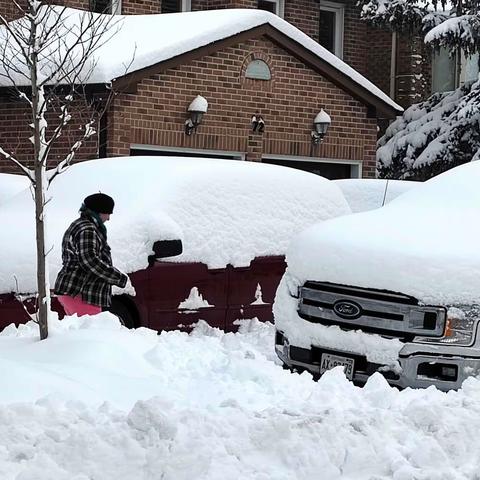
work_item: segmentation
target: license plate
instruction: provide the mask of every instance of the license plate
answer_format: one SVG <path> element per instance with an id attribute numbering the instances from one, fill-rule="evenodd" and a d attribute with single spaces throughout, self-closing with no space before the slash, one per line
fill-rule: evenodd
<path id="1" fill-rule="evenodd" d="M 322 374 L 328 370 L 338 366 L 343 366 L 346 377 L 350 380 L 354 379 L 353 378 L 354 364 L 354 359 L 345 357 L 328 354 L 322 354 L 321 359 L 320 370 L 320 374 Z"/>

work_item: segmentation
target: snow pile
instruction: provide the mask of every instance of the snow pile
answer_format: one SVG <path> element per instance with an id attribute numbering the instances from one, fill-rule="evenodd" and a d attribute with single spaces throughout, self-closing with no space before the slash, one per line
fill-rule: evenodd
<path id="1" fill-rule="evenodd" d="M 477 185 L 480 174 L 480 162 L 473 162 L 458 167 L 438 176 L 400 196 L 383 208 L 340 218 L 312 227 L 293 240 L 287 254 L 288 272 L 301 284 L 307 280 L 317 280 L 370 288 L 384 289 L 410 295 L 427 304 L 439 305 L 480 303 L 480 255 L 478 245 L 480 234 L 480 223 L 478 219 L 480 208 L 480 190 Z"/>
<path id="2" fill-rule="evenodd" d="M 351 212 L 339 188 L 333 183 L 321 177 L 303 171 L 261 163 L 193 158 L 157 157 L 125 157 L 89 161 L 77 164 L 55 179 L 49 191 L 52 198 L 47 207 L 48 242 L 47 249 L 54 247 L 49 256 L 52 280 L 61 266 L 61 239 L 66 228 L 78 215 L 79 208 L 86 195 L 101 191 L 115 198 L 115 211 L 107 227 L 114 263 L 119 268 L 128 273 L 147 267 L 153 241 L 178 238 L 183 241 L 184 253 L 172 260 L 184 262 L 203 262 L 211 268 L 223 268 L 229 263 L 235 266 L 248 266 L 256 256 L 284 255 L 292 236 L 316 222 Z M 4 228 L 0 230 L 0 292 L 16 291 L 16 277 L 20 292 L 31 292 L 35 290 L 35 244 L 34 205 L 28 190 L 0 207 L 0 225 L 17 225 L 14 230 Z"/>
<path id="3" fill-rule="evenodd" d="M 392 180 L 374 179 L 343 179 L 334 181 L 341 189 L 353 213 L 376 209 L 388 203 L 398 196 L 416 186 L 421 184 L 417 182 Z"/>
<path id="4" fill-rule="evenodd" d="M 0 205 L 2 204 L 23 190 L 27 189 L 29 187 L 30 183 L 27 177 L 22 175 L 16 175 L 12 174 L 0 173 Z"/>
<path id="5" fill-rule="evenodd" d="M 51 325 L 51 337 L 42 342 L 37 341 L 37 328 L 31 324 L 0 334 L 2 388 L 0 392 L 0 473 L 2 480 L 142 480 L 225 480 L 299 480 L 308 478 L 345 479 L 365 480 L 377 478 L 466 480 L 475 478 L 479 470 L 478 433 L 480 426 L 480 382 L 472 378 L 465 382 L 462 390 L 446 394 L 433 389 L 396 391 L 377 373 L 362 390 L 346 380 L 340 368 L 325 374 L 317 384 L 308 374 L 297 375 L 283 370 L 276 362 L 272 347 L 273 326 L 252 320 L 243 322 L 239 333 L 224 333 L 200 323 L 192 334 L 165 331 L 160 335 L 146 329 L 131 331 L 120 326 L 109 313 L 94 317 L 68 317 Z"/>
<path id="6" fill-rule="evenodd" d="M 80 34 L 79 25 L 86 25 L 94 18 L 109 27 L 92 59 L 85 66 L 82 79 L 87 83 L 107 83 L 114 79 L 218 41 L 263 25 L 270 25 L 310 51 L 369 92 L 399 112 L 404 110 L 377 87 L 359 73 L 297 28 L 270 12 L 254 9 L 228 9 L 153 15 L 116 15 L 113 22 L 99 17 L 111 18 L 110 16 L 89 13 L 79 10 L 60 7 L 47 7 L 49 14 L 45 9 L 39 16 L 46 29 L 61 18 L 58 36 L 52 38 L 42 52 L 41 72 L 49 72 L 52 61 L 58 60 L 68 46 L 74 43 Z M 10 70 L 9 75 L 20 85 L 26 85 L 28 74 L 17 53 L 18 48 L 12 40 L 4 27 L 0 27 L 0 40 L 8 41 L 19 60 Z M 13 29 L 28 23 L 25 18 L 10 23 Z M 11 85 L 9 78 L 1 78 L 0 85 Z M 88 30 L 82 36 L 88 40 Z M 91 71 L 92 65 L 96 67 Z"/>

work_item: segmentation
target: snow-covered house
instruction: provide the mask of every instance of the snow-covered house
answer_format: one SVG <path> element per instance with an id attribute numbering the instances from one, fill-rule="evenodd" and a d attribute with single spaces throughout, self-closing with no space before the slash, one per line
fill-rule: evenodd
<path id="1" fill-rule="evenodd" d="M 90 93 L 100 99 L 107 84 L 110 80 L 118 93 L 98 126 L 98 132 L 79 153 L 78 159 L 148 153 L 189 155 L 251 160 L 292 166 L 335 178 L 375 176 L 375 145 L 377 134 L 377 117 L 394 118 L 402 109 L 361 74 L 312 38 L 277 15 L 268 12 L 248 9 L 223 9 L 160 15 L 126 15 L 121 17 L 121 30 L 98 51 L 95 70 L 88 80 Z M 0 131 L 3 147 L 14 150 L 19 157 L 28 158 L 30 133 L 23 105 L 12 99 L 8 84 L 4 82 L 0 104 Z M 323 109 L 332 121 L 323 142 L 315 142 L 314 120 Z M 196 131 L 186 128 L 192 119 L 188 108 L 199 95 L 205 111 Z M 329 46 L 336 49 L 341 42 L 344 56 L 353 58 L 353 42 L 336 35 Z M 290 8 L 299 7 L 299 2 L 271 2 L 286 18 Z M 71 9 L 72 22 L 82 11 Z M 121 10 L 129 13 L 129 2 L 125 0 Z M 4 160 L 0 167 L 5 171 L 9 164 Z M 214 2 L 203 2 L 211 9 Z"/>

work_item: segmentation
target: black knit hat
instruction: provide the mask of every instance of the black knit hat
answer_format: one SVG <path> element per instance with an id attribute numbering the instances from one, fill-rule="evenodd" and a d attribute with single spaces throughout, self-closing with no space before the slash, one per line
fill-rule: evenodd
<path id="1" fill-rule="evenodd" d="M 85 207 L 97 213 L 109 214 L 113 213 L 114 205 L 114 200 L 109 196 L 105 194 L 101 193 L 95 193 L 85 198 L 83 204 L 84 202 Z"/>

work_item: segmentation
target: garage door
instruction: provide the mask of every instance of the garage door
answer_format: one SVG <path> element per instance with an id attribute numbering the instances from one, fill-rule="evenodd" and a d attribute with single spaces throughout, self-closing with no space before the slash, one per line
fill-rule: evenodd
<path id="1" fill-rule="evenodd" d="M 262 158 L 262 162 L 272 164 L 285 166 L 310 172 L 332 180 L 336 179 L 355 178 L 360 177 L 360 171 L 361 163 L 355 163 L 330 162 L 322 161 L 313 161 L 305 159 L 295 159 L 273 158 L 268 157 Z"/>
<path id="2" fill-rule="evenodd" d="M 236 160 L 244 160 L 244 154 L 239 152 L 229 152 L 205 150 L 183 149 L 154 147 L 139 145 L 131 146 L 130 153 L 131 156 L 169 156 L 190 157 L 213 158 Z"/>

